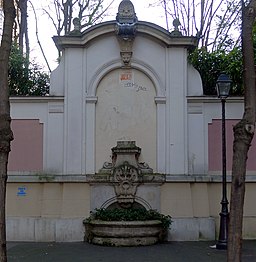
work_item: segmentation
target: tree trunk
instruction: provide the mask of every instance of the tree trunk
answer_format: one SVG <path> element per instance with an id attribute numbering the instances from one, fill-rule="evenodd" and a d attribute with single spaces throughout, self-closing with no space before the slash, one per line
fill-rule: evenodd
<path id="1" fill-rule="evenodd" d="M 18 5 L 20 11 L 20 15 L 19 32 L 19 46 L 20 50 L 23 54 L 24 50 L 24 38 L 26 37 L 27 31 L 27 0 L 19 0 Z M 27 45 L 28 43 L 26 42 L 26 52 L 28 51 L 27 48 L 28 49 Z M 28 55 L 27 52 L 26 55 Z M 26 41 L 26 38 L 25 40 Z"/>
<path id="2" fill-rule="evenodd" d="M 10 149 L 10 142 L 13 138 L 12 132 L 10 126 L 10 110 L 9 99 L 8 76 L 8 69 L 9 57 L 11 48 L 12 40 L 12 33 L 15 15 L 15 10 L 13 0 L 3 0 L 4 19 L 3 32 L 1 41 L 0 52 L 0 115 L 0 262 L 4 262 L 7 261 L 6 248 L 6 234 L 5 211 L 6 189 L 7 173 L 7 169 L 8 157 Z"/>
<path id="3" fill-rule="evenodd" d="M 244 1 L 242 1 L 242 41 L 243 63 L 243 68 L 244 70 L 243 75 L 245 91 L 244 104 L 245 111 L 242 119 L 234 128 L 233 158 L 232 171 L 231 199 L 230 206 L 230 215 L 228 239 L 228 262 L 241 262 L 242 240 L 243 212 L 245 189 L 246 165 L 248 152 L 253 138 L 255 126 L 255 100 L 256 102 L 254 59 L 254 55 L 252 35 L 252 30 L 256 15 L 256 0 L 252 0 L 245 6 Z"/>
<path id="4" fill-rule="evenodd" d="M 242 119 L 234 128 L 233 160 L 232 175 L 231 197 L 230 210 L 230 215 L 228 239 L 228 262 L 241 262 L 242 238 L 243 211 L 245 189 L 246 165 L 247 155 L 253 135 L 253 133 L 248 133 L 246 130 L 246 120 Z"/>

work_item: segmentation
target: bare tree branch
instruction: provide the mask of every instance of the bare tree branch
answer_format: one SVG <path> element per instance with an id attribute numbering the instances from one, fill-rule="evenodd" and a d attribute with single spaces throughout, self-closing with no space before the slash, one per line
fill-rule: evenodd
<path id="1" fill-rule="evenodd" d="M 48 9 L 44 8 L 44 11 L 48 16 L 52 22 L 57 32 L 57 35 L 68 34 L 72 31 L 72 22 L 75 17 L 79 17 L 81 24 L 81 28 L 85 28 L 95 23 L 101 19 L 107 10 L 114 1 L 112 0 L 110 4 L 103 10 L 103 2 L 106 0 L 93 0 L 95 1 L 87 0 L 53 0 L 53 2 L 49 5 Z M 51 8 L 52 5 L 55 8 Z M 50 10 L 54 10 L 53 12 Z"/>
<path id="2" fill-rule="evenodd" d="M 199 47 L 208 48 L 211 44 L 211 48 L 218 49 L 218 44 L 222 43 L 220 37 L 224 38 L 223 34 L 227 34 L 235 27 L 233 21 L 235 21 L 233 17 L 238 17 L 239 9 L 235 8 L 237 5 L 238 0 L 228 0 L 224 1 L 220 0 L 185 0 L 161 0 L 162 5 L 165 12 L 166 16 L 173 19 L 176 18 L 180 19 L 181 25 L 181 31 L 186 35 L 196 35 L 199 39 Z M 222 21 L 217 25 L 217 17 L 221 18 L 222 16 Z M 235 38 L 233 43 L 237 42 Z M 215 44 L 213 48 L 213 43 Z"/>

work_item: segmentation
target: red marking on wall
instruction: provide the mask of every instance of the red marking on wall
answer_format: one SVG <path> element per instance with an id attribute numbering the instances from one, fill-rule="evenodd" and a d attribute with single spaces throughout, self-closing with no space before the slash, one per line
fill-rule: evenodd
<path id="1" fill-rule="evenodd" d="M 120 80 L 123 81 L 127 81 L 132 80 L 132 73 L 128 72 L 126 73 L 121 73 L 120 76 Z"/>

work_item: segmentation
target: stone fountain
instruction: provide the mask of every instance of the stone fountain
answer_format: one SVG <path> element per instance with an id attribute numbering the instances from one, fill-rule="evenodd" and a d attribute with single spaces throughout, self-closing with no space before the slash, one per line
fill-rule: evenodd
<path id="1" fill-rule="evenodd" d="M 137 146 L 135 141 L 118 141 L 116 146 L 112 148 L 112 163 L 105 162 L 97 174 L 90 176 L 91 192 L 91 206 L 95 208 L 101 208 L 112 209 L 116 208 L 125 209 L 127 208 L 160 209 L 160 186 L 165 180 L 165 175 L 153 173 L 153 170 L 148 164 L 139 162 L 139 158 L 141 153 L 141 148 Z M 85 240 L 91 243 L 102 245 L 117 246 L 130 246 L 151 245 L 163 240 L 166 231 L 163 228 L 161 221 L 157 220 L 137 221 L 103 221 L 94 219 L 84 223 L 86 230 Z"/>
<path id="2" fill-rule="evenodd" d="M 139 207 L 149 209 L 153 209 L 160 210 L 160 186 L 165 182 L 165 175 L 154 173 L 152 168 L 150 168 L 148 164 L 139 162 L 141 152 L 141 148 L 137 146 L 135 141 L 118 141 L 116 146 L 111 149 L 112 153 L 112 163 L 105 162 L 97 174 L 88 177 L 91 187 L 91 206 L 92 210 L 96 208 L 122 208 Z"/>

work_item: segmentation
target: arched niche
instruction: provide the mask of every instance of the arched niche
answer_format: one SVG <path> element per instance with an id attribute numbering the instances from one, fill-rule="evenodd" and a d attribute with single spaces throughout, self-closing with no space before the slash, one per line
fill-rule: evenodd
<path id="1" fill-rule="evenodd" d="M 95 97 L 97 90 L 99 84 L 102 79 L 103 78 L 112 71 L 123 68 L 122 67 L 122 65 L 120 61 L 114 60 L 112 60 L 105 64 L 104 64 L 97 69 L 94 74 L 90 80 L 89 84 L 86 91 L 87 95 L 88 98 L 92 98 Z M 160 77 L 155 71 L 152 66 L 140 60 L 134 59 L 132 63 L 132 68 L 140 71 L 148 77 L 153 82 L 156 89 L 156 98 L 165 98 L 166 94 L 165 95 L 166 92 L 164 84 Z"/>
<path id="2" fill-rule="evenodd" d="M 153 83 L 148 76 L 139 70 L 135 69 L 121 69 L 112 70 L 102 78 L 97 87 L 96 93 L 97 101 L 95 115 L 95 162 L 96 172 L 101 168 L 104 162 L 111 162 L 111 148 L 115 146 L 117 141 L 135 141 L 138 146 L 142 148 L 140 161 L 148 163 L 151 168 L 156 171 L 157 161 L 157 106 L 155 101 L 156 93 L 156 89 Z"/>
<path id="3" fill-rule="evenodd" d="M 139 208 L 148 210 L 152 209 L 152 207 L 149 202 L 148 202 L 144 199 L 140 197 L 136 196 L 135 195 L 135 200 L 131 207 L 134 208 Z M 104 202 L 101 206 L 101 208 L 109 209 L 120 208 L 122 207 L 119 205 L 116 197 L 112 197 Z"/>

